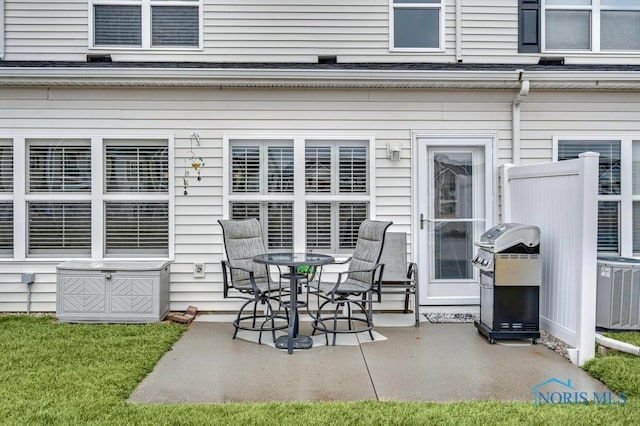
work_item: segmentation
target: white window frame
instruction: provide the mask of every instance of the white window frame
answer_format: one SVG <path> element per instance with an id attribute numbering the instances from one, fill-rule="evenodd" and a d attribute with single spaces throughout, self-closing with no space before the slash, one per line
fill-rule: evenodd
<path id="1" fill-rule="evenodd" d="M 446 0 L 440 0 L 440 3 L 410 3 L 402 4 L 394 3 L 394 0 L 389 0 L 389 50 L 393 52 L 404 52 L 408 53 L 419 52 L 426 52 L 443 53 L 445 44 Z M 439 18 L 439 46 L 436 48 L 417 48 L 395 47 L 394 33 L 395 21 L 395 9 L 401 9 L 406 8 L 436 9 L 440 9 Z"/>
<path id="2" fill-rule="evenodd" d="M 330 201 L 365 202 L 369 204 L 368 214 L 370 219 L 375 219 L 376 215 L 375 206 L 375 138 L 370 135 L 322 135 L 318 134 L 298 135 L 231 134 L 223 135 L 223 218 L 230 218 L 230 203 L 234 201 L 250 201 L 260 202 L 265 201 L 282 201 L 291 200 L 293 204 L 293 233 L 294 239 L 293 248 L 294 252 L 306 252 L 306 203 L 315 201 L 322 202 Z M 293 140 L 294 176 L 294 194 L 283 193 L 266 195 L 241 193 L 243 194 L 231 194 L 230 174 L 231 160 L 230 156 L 231 146 L 233 140 L 261 140 L 265 141 L 276 140 Z M 306 194 L 305 183 L 305 149 L 308 141 L 339 141 L 350 142 L 365 141 L 367 145 L 369 174 L 368 193 L 332 194 Z M 341 254 L 339 253 L 326 253 L 330 254 Z"/>
<path id="3" fill-rule="evenodd" d="M 192 0 L 193 4 L 182 1 L 160 0 L 90 0 L 88 6 L 88 14 L 89 18 L 88 27 L 88 48 L 94 50 L 124 50 L 183 51 L 203 50 L 203 30 L 204 26 L 203 11 L 203 0 Z M 95 46 L 94 41 L 94 27 L 95 23 L 94 16 L 94 5 L 116 5 L 141 6 L 141 18 L 142 22 L 141 35 L 141 46 Z M 151 42 L 152 21 L 151 7 L 155 5 L 170 6 L 194 6 L 197 2 L 199 18 L 198 21 L 199 46 L 166 46 L 152 47 Z"/>
<path id="4" fill-rule="evenodd" d="M 107 134 L 59 133 L 51 132 L 41 133 L 21 132 L 13 134 L 0 134 L 0 139 L 9 139 L 13 141 L 13 154 L 14 166 L 13 175 L 14 183 L 13 194 L 0 194 L 2 200 L 13 200 L 14 240 L 13 257 L 0 258 L 0 263 L 9 261 L 59 262 L 76 258 L 98 260 L 132 260 L 173 260 L 175 256 L 175 163 L 174 135 L 165 134 Z M 49 201 L 54 200 L 91 200 L 91 257 L 64 256 L 50 257 L 39 255 L 28 255 L 27 241 L 28 237 L 27 221 L 28 213 L 27 202 L 32 201 Z M 143 257 L 127 255 L 122 257 L 105 256 L 105 229 L 104 204 L 109 200 L 132 201 L 168 201 L 168 255 L 160 257 Z M 45 193 L 27 193 L 27 177 L 28 157 L 27 142 L 32 139 L 49 140 L 90 140 L 92 166 L 91 170 L 92 188 L 91 193 L 69 193 L 62 197 L 52 196 Z M 141 194 L 104 194 L 104 139 L 109 140 L 159 140 L 166 141 L 168 149 L 168 192 L 149 196 Z"/>
<path id="5" fill-rule="evenodd" d="M 553 162 L 558 161 L 558 144 L 560 140 L 567 141 L 583 142 L 598 141 L 613 141 L 620 142 L 621 167 L 620 175 L 621 191 L 619 195 L 598 195 L 598 201 L 612 201 L 619 202 L 619 222 L 618 226 L 619 244 L 619 255 L 625 257 L 640 256 L 640 253 L 633 253 L 633 201 L 640 201 L 640 194 L 633 196 L 632 179 L 632 164 L 633 166 L 632 155 L 633 141 L 640 141 L 640 134 L 636 137 L 626 135 L 624 136 L 604 133 L 596 135 L 592 134 L 585 135 L 567 134 L 553 136 L 552 158 Z M 607 255 L 612 255 L 612 252 L 606 252 Z"/>
<path id="6" fill-rule="evenodd" d="M 600 33 L 601 26 L 600 21 L 602 10 L 619 10 L 615 8 L 601 7 L 601 0 L 591 0 L 591 5 L 547 5 L 545 0 L 541 0 L 541 35 L 542 51 L 545 53 L 549 52 L 552 53 L 564 52 L 569 53 L 578 53 L 585 52 L 610 54 L 623 53 L 627 54 L 634 53 L 640 54 L 640 50 L 601 50 L 600 43 L 601 34 Z M 591 17 L 590 28 L 591 32 L 590 49 L 546 49 L 546 10 L 588 11 L 591 11 Z M 640 11 L 640 4 L 633 8 L 622 9 L 624 10 L 636 10 Z"/>

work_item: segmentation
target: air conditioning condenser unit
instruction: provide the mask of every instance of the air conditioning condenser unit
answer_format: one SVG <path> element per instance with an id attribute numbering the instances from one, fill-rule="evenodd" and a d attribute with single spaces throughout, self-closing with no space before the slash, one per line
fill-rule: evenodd
<path id="1" fill-rule="evenodd" d="M 640 330 L 640 259 L 617 257 L 598 257 L 598 265 L 596 315 L 596 327 L 605 329 L 622 330 Z"/>

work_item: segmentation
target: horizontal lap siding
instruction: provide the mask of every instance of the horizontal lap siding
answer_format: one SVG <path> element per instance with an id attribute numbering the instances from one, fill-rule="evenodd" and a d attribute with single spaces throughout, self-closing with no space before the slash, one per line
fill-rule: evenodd
<path id="1" fill-rule="evenodd" d="M 223 241 L 217 221 L 222 215 L 222 139 L 225 134 L 280 135 L 285 137 L 298 135 L 347 136 L 375 136 L 375 177 L 377 218 L 394 220 L 394 231 L 411 233 L 412 218 L 411 195 L 412 131 L 484 133 L 498 133 L 501 144 L 506 144 L 510 136 L 510 92 L 402 90 L 266 90 L 170 89 L 83 89 L 75 88 L 27 89 L 0 89 L 0 128 L 2 132 L 36 131 L 93 134 L 105 133 L 138 134 L 175 134 L 175 232 L 175 261 L 171 268 L 171 308 L 178 311 L 193 303 L 202 310 L 235 310 L 237 302 L 223 301 L 220 262 L 223 251 Z M 0 310 L 24 311 L 27 287 L 19 283 L 19 272 L 36 272 L 32 310 L 55 310 L 55 263 L 43 264 L 31 262 L 20 264 L 2 261 L 0 267 Z M 192 147 L 206 163 L 199 183 L 192 174 L 187 197 L 183 196 L 182 177 L 190 148 L 189 135 L 193 130 L 200 135 L 201 147 Z M 402 145 L 402 158 L 397 164 L 386 159 L 386 143 Z M 193 262 L 205 262 L 205 279 L 193 277 Z"/>
<path id="2" fill-rule="evenodd" d="M 222 138 L 226 134 L 276 135 L 375 136 L 375 158 L 376 213 L 378 218 L 394 220 L 394 231 L 411 233 L 412 213 L 412 133 L 497 133 L 497 164 L 511 162 L 511 102 L 514 94 L 509 91 L 382 90 L 316 90 L 90 89 L 0 89 L 0 128 L 2 132 L 41 131 L 53 136 L 57 132 L 85 134 L 118 133 L 129 135 L 162 134 L 175 135 L 175 214 L 175 261 L 171 268 L 171 308 L 178 310 L 195 303 L 201 310 L 235 310 L 236 302 L 223 301 L 220 262 L 223 250 L 222 238 L 217 221 L 222 215 Z M 523 164 L 550 161 L 553 134 L 585 134 L 595 130 L 597 135 L 618 134 L 640 135 L 640 104 L 635 93 L 605 93 L 531 92 L 521 104 L 521 158 Z M 33 287 L 32 311 L 53 311 L 55 307 L 55 262 L 15 262 L 0 260 L 0 310 L 23 312 L 26 308 L 26 285 L 20 283 L 21 272 L 36 272 L 36 281 Z M 206 162 L 200 183 L 192 175 L 187 197 L 183 196 L 182 177 L 190 148 L 189 134 L 193 131 L 199 133 L 202 146 L 193 148 Z M 385 158 L 387 143 L 402 146 L 401 160 L 394 164 Z M 193 278 L 193 262 L 205 262 L 205 279 Z"/>
<path id="3" fill-rule="evenodd" d="M 84 60 L 88 50 L 88 0 L 5 0 L 5 60 Z"/>

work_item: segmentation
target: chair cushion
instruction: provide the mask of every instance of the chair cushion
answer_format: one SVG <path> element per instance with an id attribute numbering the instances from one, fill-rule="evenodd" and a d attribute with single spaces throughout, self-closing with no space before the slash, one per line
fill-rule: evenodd
<path id="1" fill-rule="evenodd" d="M 269 282 L 268 270 L 266 266 L 253 262 L 253 257 L 266 252 L 262 234 L 262 229 L 257 219 L 249 219 L 247 220 L 220 220 L 218 221 L 222 227 L 227 259 L 233 268 L 242 268 L 253 272 L 256 282 L 264 281 Z M 249 279 L 249 274 L 241 270 L 233 269 L 231 275 L 231 279 L 233 286 L 239 289 L 244 288 L 252 288 Z"/>

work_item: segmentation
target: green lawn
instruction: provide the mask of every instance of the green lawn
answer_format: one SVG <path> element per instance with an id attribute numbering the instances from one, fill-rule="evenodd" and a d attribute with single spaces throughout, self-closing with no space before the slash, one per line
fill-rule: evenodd
<path id="1" fill-rule="evenodd" d="M 427 424 L 637 424 L 640 417 L 640 358 L 617 354 L 598 358 L 589 362 L 585 368 L 593 375 L 600 378 L 616 392 L 625 392 L 630 401 L 624 406 L 583 405 L 573 406 L 546 405 L 534 407 L 533 402 L 507 403 L 492 401 L 443 404 L 437 403 L 376 402 L 372 401 L 336 403 L 286 403 L 147 406 L 127 403 L 125 399 L 185 330 L 184 326 L 172 324 L 128 325 L 104 325 L 58 324 L 51 317 L 3 316 L 0 320 L 0 425 L 59 425 L 112 424 L 116 425 L 287 424 L 361 424 L 365 425 L 392 424 L 402 425 Z M 639 334 L 633 333 L 629 339 L 637 339 Z"/>

